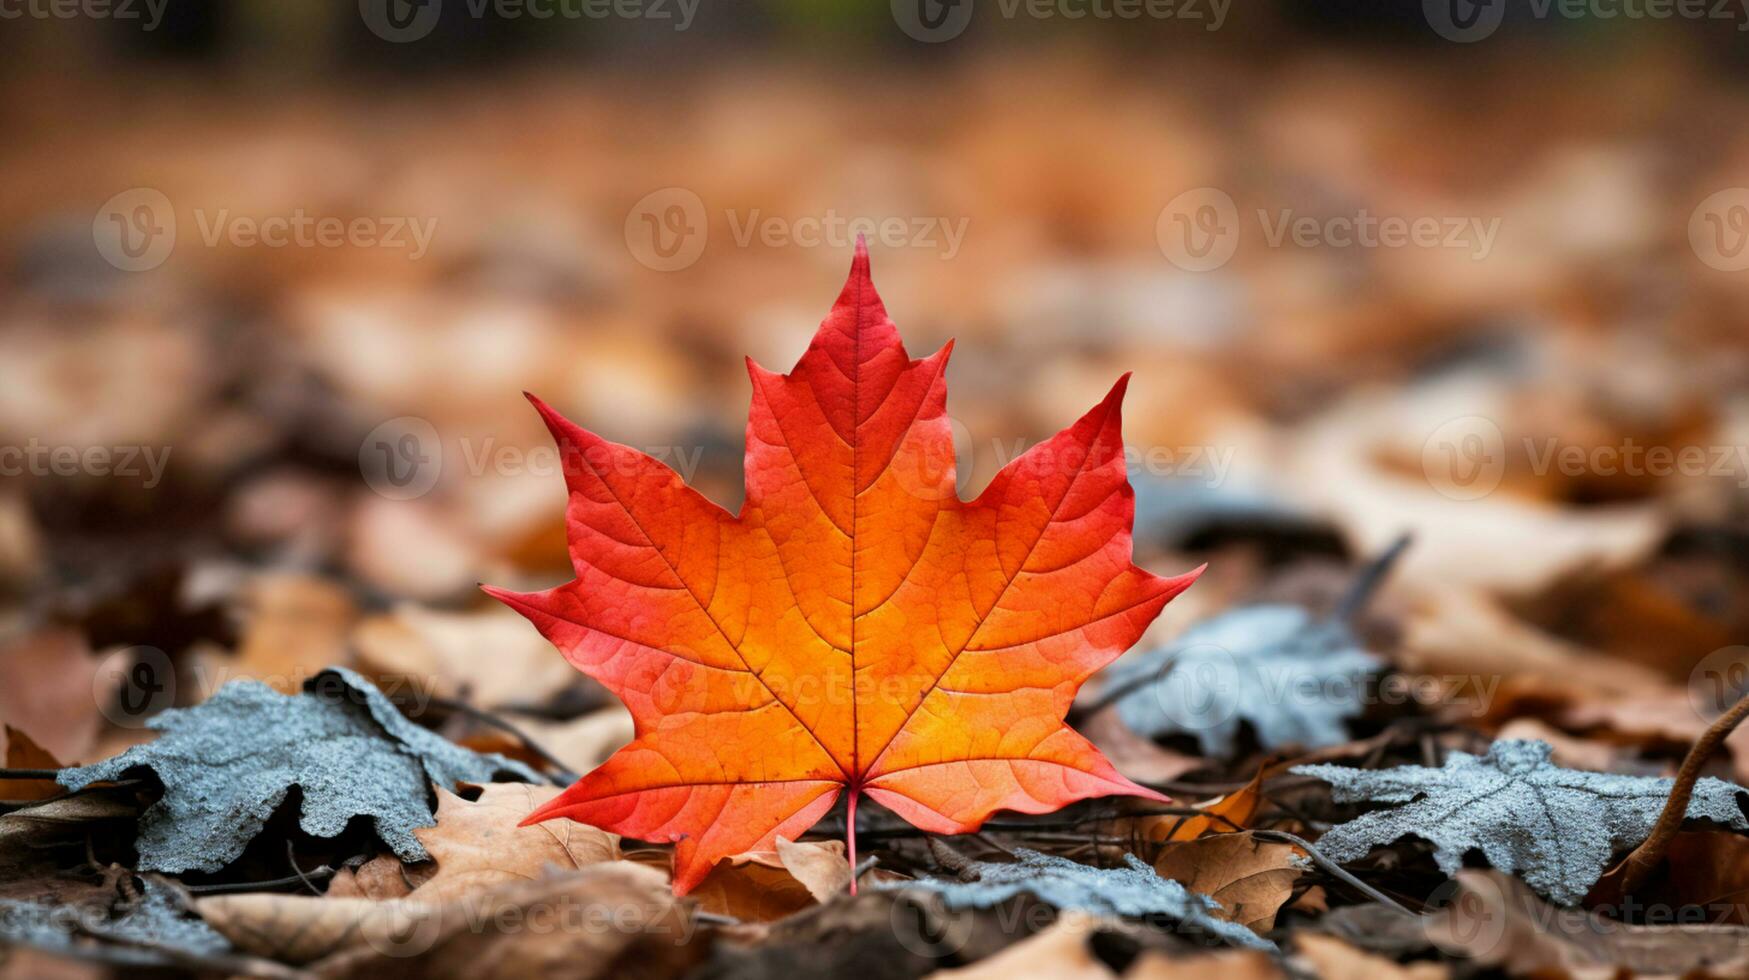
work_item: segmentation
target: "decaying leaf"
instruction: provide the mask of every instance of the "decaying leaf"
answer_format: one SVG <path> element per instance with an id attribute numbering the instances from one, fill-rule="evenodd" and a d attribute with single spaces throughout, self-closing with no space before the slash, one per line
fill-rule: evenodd
<path id="1" fill-rule="evenodd" d="M 1163 814 L 1134 818 L 1134 825 L 1144 839 L 1152 841 L 1191 841 L 1208 834 L 1234 833 L 1247 827 L 1261 803 L 1261 787 L 1267 768 L 1261 766 L 1249 783 L 1235 791 L 1198 805 L 1199 814 L 1192 816 Z"/>
<path id="2" fill-rule="evenodd" d="M 318 977 L 373 977 L 385 974 L 439 978 L 558 976 L 587 978 L 622 976 L 634 967 L 645 975 L 676 974 L 703 951 L 690 943 L 696 925 L 675 902 L 661 872 L 618 860 L 533 881 L 507 881 L 450 901 L 432 904 L 409 899 L 386 901 L 261 893 L 205 898 L 196 903 L 201 917 L 243 951 L 307 967 Z"/>
<path id="3" fill-rule="evenodd" d="M 1120 660 L 1105 676 L 1109 686 L 1143 683 L 1116 703 L 1122 719 L 1139 734 L 1150 737 L 1175 734 L 1194 735 L 1203 754 L 1224 759 L 1234 754 L 1241 723 L 1249 724 L 1266 750 L 1289 747 L 1322 748 L 1347 740 L 1344 720 L 1362 714 L 1365 678 L 1379 669 L 1382 661 L 1362 648 L 1346 623 L 1315 619 L 1304 608 L 1288 605 L 1259 605 L 1240 608 L 1198 624 L 1168 646 Z"/>
<path id="4" fill-rule="evenodd" d="M 1274 927 L 1276 912 L 1291 898 L 1294 882 L 1306 871 L 1306 855 L 1293 845 L 1260 840 L 1247 833 L 1222 834 L 1168 845 L 1155 862 L 1155 870 L 1163 877 L 1177 881 L 1191 891 L 1209 896 L 1218 904 L 1213 914 L 1263 934 Z"/>
<path id="5" fill-rule="evenodd" d="M 1525 883 L 1497 871 L 1466 870 L 1458 873 L 1456 891 L 1442 910 L 1422 924 L 1427 936 L 1440 950 L 1501 970 L 1513 977 L 1569 977 L 1575 980 L 1610 980 L 1625 976 L 1639 978 L 1733 977 L 1749 974 L 1749 928 L 1732 925 L 1663 924 L 1631 925 L 1583 910 L 1553 908 L 1540 900 Z"/>
<path id="6" fill-rule="evenodd" d="M 949 350 L 911 360 L 871 283 L 866 247 L 859 242 L 847 283 L 793 372 L 780 376 L 749 363 L 754 395 L 746 435 L 746 501 L 738 516 L 710 502 L 659 461 L 583 430 L 536 401 L 560 449 L 569 490 L 567 528 L 577 580 L 540 593 L 487 590 L 529 618 L 576 666 L 620 695 L 637 721 L 638 738 L 530 819 L 569 817 L 639 839 L 676 842 L 674 889 L 683 894 L 702 881 L 715 861 L 805 832 L 847 790 L 854 863 L 854 804 L 864 793 L 923 831 L 957 834 L 977 829 L 994 811 L 1050 812 L 1078 799 L 1125 794 L 1164 799 L 1119 774 L 1093 745 L 1063 722 L 1080 683 L 1124 651 L 1197 573 L 1162 579 L 1132 564 L 1132 496 L 1125 469 L 1119 409 L 1127 378 L 1077 423 L 1011 462 L 972 503 L 958 498 L 944 377 Z"/>
<path id="7" fill-rule="evenodd" d="M 232 682 L 198 707 L 166 711 L 150 721 L 161 737 L 101 763 L 62 772 L 59 782 L 74 790 L 142 768 L 152 770 L 164 787 L 163 797 L 141 816 L 137 844 L 141 868 L 160 871 L 217 870 L 237 857 L 295 785 L 302 790 L 301 829 L 316 836 L 337 836 L 355 816 L 371 817 L 378 836 L 406 861 L 428 857 L 412 829 L 432 824 L 428 786 L 489 781 L 499 775 L 539 782 L 533 770 L 511 760 L 468 752 L 409 722 L 374 686 L 348 670 L 337 668 L 313 677 L 302 695 L 287 696 L 255 681 Z"/>
<path id="8" fill-rule="evenodd" d="M 579 678 L 563 660 L 551 656 L 551 646 L 533 632 L 521 618 L 500 606 L 481 612 L 449 612 L 430 609 L 413 603 L 403 603 L 389 613 L 364 619 L 353 632 L 352 641 L 358 652 L 358 669 L 367 676 L 402 678 L 415 676 L 433 685 L 434 693 L 490 708 L 516 704 L 537 705 Z"/>
<path id="9" fill-rule="evenodd" d="M 6 724 L 3 728 L 5 766 L 10 769 L 33 769 L 52 770 L 61 768 L 61 763 L 50 753 L 35 742 L 25 732 Z M 37 779 L 0 779 L 0 798 L 11 800 L 29 801 L 44 800 L 61 795 L 64 791 L 50 778 Z"/>
<path id="10" fill-rule="evenodd" d="M 1298 766 L 1292 771 L 1321 778 L 1332 785 L 1336 801 L 1401 804 L 1366 814 L 1331 829 L 1318 841 L 1319 848 L 1338 861 L 1359 860 L 1372 848 L 1414 835 L 1434 843 L 1437 864 L 1449 877 L 1459 872 L 1466 850 L 1479 849 L 1495 869 L 1520 873 L 1528 884 L 1564 905 L 1576 904 L 1596 882 L 1614 852 L 1643 842 L 1667 800 L 1674 780 L 1606 774 L 1560 768 L 1550 762 L 1551 747 L 1545 742 L 1504 740 L 1494 743 L 1484 756 L 1453 752 L 1440 769 L 1408 765 L 1379 771 L 1327 765 Z M 1697 782 L 1687 814 L 1692 819 L 1706 819 L 1740 830 L 1749 830 L 1749 820 L 1738 800 L 1744 789 L 1712 777 Z"/>
<path id="11" fill-rule="evenodd" d="M 572 870 L 620 858 L 618 836 L 589 826 L 570 822 L 519 827 L 521 819 L 558 793 L 557 787 L 520 783 L 492 783 L 481 788 L 478 799 L 471 802 L 439 786 L 435 826 L 418 828 L 414 831 L 436 868 L 413 888 L 398 890 L 421 902 L 441 902 L 508 881 L 537 879 L 549 868 Z M 393 896 L 392 883 L 400 879 L 401 860 L 385 854 L 359 870 L 353 880 L 358 895 L 377 898 Z M 389 894 L 370 884 L 377 877 L 391 882 Z M 392 867 L 367 871 L 376 861 Z"/>
<path id="12" fill-rule="evenodd" d="M 1295 936 L 1296 957 L 1305 962 L 1321 980 L 1441 980 L 1451 974 L 1446 965 L 1430 962 L 1421 962 L 1404 965 L 1357 948 L 1335 937 L 1304 930 Z"/>
<path id="13" fill-rule="evenodd" d="M 988 908 L 1025 893 L 1061 910 L 1075 910 L 1108 917 L 1163 916 L 1192 931 L 1199 932 L 1238 947 L 1273 950 L 1275 946 L 1239 924 L 1222 919 L 1217 913 L 1217 902 L 1157 873 L 1133 855 L 1125 855 L 1126 868 L 1102 869 L 1018 847 L 1014 863 L 970 862 L 961 874 L 966 880 L 921 879 L 887 887 L 925 888 L 940 895 L 949 908 Z"/>
<path id="14" fill-rule="evenodd" d="M 779 836 L 774 851 L 736 855 L 718 864 L 698 887 L 689 894 L 706 911 L 754 922 L 770 922 L 825 901 L 848 887 L 850 875 L 842 841 L 791 842 Z"/>

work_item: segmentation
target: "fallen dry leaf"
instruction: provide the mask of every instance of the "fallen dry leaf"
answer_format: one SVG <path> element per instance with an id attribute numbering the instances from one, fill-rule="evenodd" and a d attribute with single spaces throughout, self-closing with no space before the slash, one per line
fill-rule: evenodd
<path id="1" fill-rule="evenodd" d="M 0 686 L 0 721 L 30 733 L 33 740 L 51 755 L 70 764 L 86 758 L 96 740 L 102 721 L 97 697 L 108 693 L 95 690 L 99 664 L 81 632 L 68 628 L 47 628 L 22 633 L 0 643 L 0 676 L 6 679 Z"/>
<path id="2" fill-rule="evenodd" d="M 437 787 L 436 825 L 412 831 L 430 854 L 435 866 L 409 889 L 401 879 L 402 862 L 392 855 L 382 855 L 365 864 L 344 883 L 337 881 L 329 892 L 377 899 L 407 897 L 430 904 L 451 900 L 510 881 L 539 879 L 548 867 L 569 871 L 621 858 L 618 836 L 580 823 L 566 822 L 519 826 L 529 813 L 558 794 L 557 787 L 520 783 L 486 783 L 474 802 Z"/>
<path id="3" fill-rule="evenodd" d="M 655 870 L 617 860 L 533 881 L 504 881 L 445 903 L 427 903 L 409 899 L 385 901 L 261 893 L 209 897 L 196 902 L 200 916 L 241 950 L 308 968 L 318 977 L 378 977 L 391 968 L 395 974 L 435 978 L 615 977 L 632 968 L 654 975 L 679 972 L 702 953 L 702 944 L 689 944 L 696 926 L 669 893 L 666 877 Z"/>
<path id="4" fill-rule="evenodd" d="M 6 768 L 16 769 L 59 769 L 61 765 L 52 754 L 35 743 L 25 732 L 6 724 L 3 729 L 5 739 L 4 756 Z M 0 779 L 0 799 L 27 801 L 39 801 L 62 795 L 66 791 L 51 778 L 44 779 Z"/>
<path id="5" fill-rule="evenodd" d="M 358 612 L 349 592 L 337 583 L 307 575 L 279 573 L 260 576 L 249 583 L 245 591 L 243 634 L 235 659 L 223 665 L 230 677 L 246 677 L 264 682 L 283 694 L 296 694 L 307 680 L 328 666 L 348 664 L 350 655 L 346 639 Z"/>
<path id="6" fill-rule="evenodd" d="M 1081 683 L 1128 648 L 1200 570 L 1165 579 L 1133 564 L 1131 529 L 1134 506 L 1126 472 L 1120 411 L 1127 375 L 1082 419 L 1016 458 L 970 503 L 957 496 L 945 377 L 949 349 L 912 361 L 873 286 L 866 247 L 860 239 L 847 281 L 808 349 L 787 376 L 748 363 L 755 391 L 746 436 L 746 502 L 737 516 L 709 501 L 658 460 L 581 428 L 534 399 L 561 451 L 569 495 L 567 526 L 576 579 L 543 592 L 487 591 L 528 617 L 577 667 L 614 691 L 635 715 L 640 736 L 531 818 L 582 820 L 635 838 L 676 843 L 674 891 L 685 895 L 718 861 L 806 831 L 846 793 L 850 860 L 855 861 L 855 802 L 865 794 L 914 826 L 932 833 L 973 832 L 995 811 L 1051 812 L 1079 799 L 1118 795 L 1166 799 L 1126 778 L 1063 720 Z"/>
<path id="7" fill-rule="evenodd" d="M 1337 938 L 1305 930 L 1295 935 L 1296 956 L 1307 963 L 1320 980 L 1442 980 L 1451 974 L 1444 964 L 1429 962 L 1402 964 L 1359 949 Z"/>
<path id="8" fill-rule="evenodd" d="M 405 602 L 387 614 L 369 617 L 358 623 L 352 635 L 360 672 L 375 678 L 418 679 L 421 692 L 461 700 L 490 710 L 510 705 L 538 705 L 578 679 L 575 670 L 561 659 L 552 656 L 552 647 L 518 615 L 500 606 L 477 612 L 444 612 Z"/>
<path id="9" fill-rule="evenodd" d="M 1204 812 L 1198 816 L 1164 815 L 1137 818 L 1136 825 L 1147 841 L 1190 841 L 1211 833 L 1232 833 L 1244 829 L 1255 814 L 1261 802 L 1260 792 L 1263 779 L 1269 768 L 1265 764 L 1247 785 L 1235 791 L 1198 806 Z"/>
<path id="10" fill-rule="evenodd" d="M 1225 833 L 1167 845 L 1155 863 L 1156 872 L 1216 900 L 1220 905 L 1215 915 L 1244 925 L 1261 934 L 1273 929 L 1277 911 L 1290 899 L 1294 883 L 1304 872 L 1304 853 L 1295 845 L 1260 840 L 1248 833 Z"/>
<path id="11" fill-rule="evenodd" d="M 753 922 L 769 922 L 813 906 L 849 884 L 849 869 L 842 841 L 791 843 L 779 836 L 776 850 L 735 855 L 717 866 L 691 894 L 703 910 Z"/>
<path id="12" fill-rule="evenodd" d="M 993 955 L 961 968 L 936 971 L 928 975 L 928 980 L 1013 980 L 1020 977 L 1050 977 L 1056 980 L 1110 980 L 1116 976 L 1089 948 L 1088 941 L 1100 923 L 1096 917 L 1076 912 L 1066 912 L 1050 925 Z"/>
<path id="13" fill-rule="evenodd" d="M 1517 977 L 1566 976 L 1578 980 L 1604 980 L 1624 975 L 1645 978 L 1671 978 L 1693 976 L 1741 976 L 1749 971 L 1749 928 L 1732 925 L 1630 925 L 1583 910 L 1561 909 L 1545 903 L 1522 881 L 1497 871 L 1464 870 L 1456 875 L 1457 887 L 1448 905 L 1423 925 L 1429 939 L 1440 949 Z"/>

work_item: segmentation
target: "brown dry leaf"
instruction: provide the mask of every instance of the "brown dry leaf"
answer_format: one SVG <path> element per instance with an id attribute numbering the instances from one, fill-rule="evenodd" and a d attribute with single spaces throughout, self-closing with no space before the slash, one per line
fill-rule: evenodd
<path id="1" fill-rule="evenodd" d="M 1254 950 L 1230 950 L 1182 957 L 1171 957 L 1156 951 L 1144 952 L 1124 974 L 1124 980 L 1281 980 L 1286 976 L 1268 954 Z"/>
<path id="2" fill-rule="evenodd" d="M 336 882 L 342 896 L 356 895 L 376 900 L 407 897 L 433 905 L 510 881 L 539 879 L 548 867 L 570 870 L 621 859 L 618 836 L 575 821 L 549 821 L 526 827 L 517 826 L 526 815 L 561 792 L 558 787 L 513 783 L 492 783 L 483 787 L 477 800 L 471 802 L 439 786 L 435 826 L 413 831 L 432 857 L 435 868 L 427 873 L 422 867 L 410 887 L 402 878 L 400 862 L 391 855 L 379 856 L 363 866 L 344 883 Z"/>
<path id="3" fill-rule="evenodd" d="M 520 616 L 503 606 L 478 612 L 442 612 L 405 602 L 390 613 L 367 618 L 359 623 L 352 636 L 360 671 L 375 678 L 416 678 L 423 691 L 492 709 L 515 704 L 541 704 L 577 679 L 577 671 L 564 658 L 554 656 L 552 646 Z"/>
<path id="4" fill-rule="evenodd" d="M 1706 923 L 1749 926 L 1749 838 L 1729 831 L 1680 831 L 1671 841 L 1664 860 L 1631 896 L 1640 908 L 1691 908 L 1702 914 Z M 1585 904 L 1604 913 L 1611 909 L 1597 907 L 1596 899 L 1612 904 L 1619 901 L 1618 869 L 1612 869 L 1598 884 Z"/>
<path id="5" fill-rule="evenodd" d="M 7 682 L 0 685 L 0 720 L 32 734 L 33 740 L 54 757 L 72 763 L 88 758 L 102 724 L 96 689 L 99 661 L 93 657 L 85 637 L 77 629 L 49 628 L 21 634 L 0 643 L 0 674 Z"/>
<path id="6" fill-rule="evenodd" d="M 1307 503 L 1330 514 L 1359 553 L 1377 553 L 1408 528 L 1416 532 L 1416 545 L 1405 554 L 1395 573 L 1402 581 L 1486 589 L 1504 595 L 1528 595 L 1573 572 L 1627 568 L 1644 559 L 1667 533 L 1667 519 L 1650 504 L 1570 508 L 1513 494 L 1507 485 L 1488 493 L 1488 486 L 1424 465 L 1441 463 L 1437 440 L 1467 436 L 1448 427 L 1455 420 L 1478 419 L 1485 429 L 1493 392 L 1453 390 L 1443 385 L 1406 388 L 1401 394 L 1357 396 L 1305 428 L 1295 443 L 1294 484 L 1310 496 Z M 1409 466 L 1392 467 L 1391 460 L 1408 460 Z M 1502 406 L 1491 417 L 1508 417 Z M 1513 554 L 1512 561 L 1497 560 L 1500 554 Z"/>
<path id="7" fill-rule="evenodd" d="M 304 682 L 327 666 L 349 663 L 347 636 L 358 613 L 349 592 L 340 585 L 317 577 L 288 573 L 262 575 L 249 583 L 245 595 L 245 626 L 235 661 L 226 665 L 227 671 L 258 680 L 285 694 L 299 693 Z"/>
<path id="8" fill-rule="evenodd" d="M 1427 937 L 1440 949 L 1515 976 L 1565 976 L 1580 980 L 1603 980 L 1625 975 L 1644 978 L 1702 976 L 1741 976 L 1749 972 L 1749 928 L 1732 925 L 1629 925 L 1579 909 L 1560 909 L 1543 902 L 1523 881 L 1496 871 L 1465 870 L 1457 874 L 1458 891 L 1451 904 L 1424 924 Z"/>
<path id="9" fill-rule="evenodd" d="M 621 705 L 616 703 L 570 721 L 557 723 L 522 715 L 509 715 L 514 723 L 573 772 L 584 773 L 596 768 L 617 750 L 630 742 L 635 734 L 631 713 Z"/>
<path id="10" fill-rule="evenodd" d="M 1469 685 L 1446 710 L 1469 722 L 1499 708 L 1500 680 L 1535 679 L 1547 691 L 1572 700 L 1625 695 L 1665 687 L 1664 676 L 1639 665 L 1603 656 L 1545 633 L 1513 616 L 1498 599 L 1473 589 L 1444 588 L 1420 590 L 1414 597 L 1397 662 L 1405 671 L 1438 677 L 1468 679 Z"/>
<path id="11" fill-rule="evenodd" d="M 1522 717 L 1511 720 L 1494 734 L 1497 740 L 1519 739 L 1545 741 L 1553 747 L 1553 761 L 1561 766 L 1603 772 L 1613 772 L 1622 754 L 1615 746 L 1570 735 L 1534 718 Z"/>
<path id="12" fill-rule="evenodd" d="M 1560 724 L 1583 731 L 1597 730 L 1596 737 L 1608 734 L 1627 745 L 1668 749 L 1674 754 L 1681 754 L 1710 726 L 1712 719 L 1701 716 L 1687 692 L 1653 687 L 1654 693 L 1607 700 L 1587 700 L 1571 704 L 1558 720 Z M 1740 726 L 1725 739 L 1723 747 L 1729 751 L 1736 782 L 1749 784 L 1749 728 Z"/>
<path id="13" fill-rule="evenodd" d="M 1294 883 L 1304 872 L 1304 853 L 1295 845 L 1260 840 L 1249 833 L 1214 834 L 1203 839 L 1168 844 L 1154 864 L 1159 875 L 1178 881 L 1189 889 L 1212 897 L 1222 906 L 1214 914 L 1263 934 L 1273 928 L 1277 911 L 1290 899 Z"/>
<path id="14" fill-rule="evenodd" d="M 1119 771 L 1131 778 L 1146 783 L 1165 783 L 1175 781 L 1187 773 L 1204 767 L 1208 763 L 1204 759 L 1171 751 L 1136 733 L 1123 722 L 1117 710 L 1101 710 L 1080 725 L 1080 732 L 1096 745 Z"/>
<path id="15" fill-rule="evenodd" d="M 1012 980 L 1023 977 L 1050 977 L 1059 980 L 1112 980 L 1117 976 L 1092 953 L 1087 941 L 1100 924 L 1096 918 L 1077 912 L 1065 912 L 1051 925 L 1011 945 L 999 952 L 964 967 L 928 973 L 928 980 Z"/>
<path id="16" fill-rule="evenodd" d="M 4 758 L 6 767 L 16 769 L 59 769 L 61 765 L 52 754 L 38 745 L 24 732 L 6 724 L 3 729 L 5 740 Z M 66 791 L 52 779 L 0 779 L 0 799 L 39 801 L 62 795 Z"/>
<path id="17" fill-rule="evenodd" d="M 341 868 L 330 881 L 325 895 L 332 898 L 358 898 L 381 901 L 404 898 L 432 876 L 436 869 L 433 862 L 421 862 L 417 864 L 405 864 L 392 854 L 380 854 L 355 868 Z"/>
<path id="18" fill-rule="evenodd" d="M 702 955 L 702 944 L 692 944 L 696 926 L 674 900 L 662 873 L 625 862 L 610 862 L 533 881 L 505 881 L 452 902 L 428 903 L 410 899 L 387 901 L 259 893 L 205 898 L 196 907 L 210 925 L 246 952 L 309 968 L 316 976 L 338 978 L 379 976 L 391 967 L 394 974 L 435 978 L 610 977 L 622 975 L 632 967 L 655 976 L 680 972 Z"/>
<path id="19" fill-rule="evenodd" d="M 823 903 L 848 890 L 852 874 L 852 870 L 839 842 L 792 842 L 780 836 L 776 839 L 775 849 L 781 863 L 793 878 L 804 885 L 816 901 Z"/>
<path id="20" fill-rule="evenodd" d="M 1171 815 L 1140 818 L 1136 824 L 1144 839 L 1151 841 L 1192 841 L 1208 833 L 1231 833 L 1244 829 L 1255 814 L 1261 802 L 1260 788 L 1268 766 L 1263 766 L 1248 784 L 1239 790 L 1200 805 L 1206 815 L 1190 817 Z"/>
<path id="21" fill-rule="evenodd" d="M 1402 964 L 1359 949 L 1337 938 L 1303 930 L 1296 935 L 1294 941 L 1299 958 L 1307 962 L 1314 974 L 1323 980 L 1439 980 L 1450 976 L 1450 970 L 1443 964 L 1431 962 Z"/>
<path id="22" fill-rule="evenodd" d="M 771 922 L 820 903 L 822 892 L 828 897 L 848 884 L 849 871 L 842 841 L 788 843 L 780 840 L 780 850 L 771 852 L 750 852 L 735 856 L 717 865 L 698 887 L 688 894 L 706 911 L 752 922 Z M 831 887 L 833 880 L 840 880 L 842 885 Z"/>

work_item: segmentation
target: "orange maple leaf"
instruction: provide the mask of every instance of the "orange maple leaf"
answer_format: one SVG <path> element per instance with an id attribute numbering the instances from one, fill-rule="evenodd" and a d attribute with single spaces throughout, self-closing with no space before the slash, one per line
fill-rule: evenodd
<path id="1" fill-rule="evenodd" d="M 1005 466 L 974 502 L 957 497 L 944 373 L 952 343 L 922 361 L 910 359 L 872 284 L 866 247 L 859 243 L 846 285 L 803 357 L 787 376 L 748 363 L 753 392 L 746 437 L 744 507 L 733 516 L 693 490 L 662 462 L 577 427 L 531 396 L 559 445 L 568 487 L 567 526 L 576 580 L 539 593 L 486 590 L 522 613 L 579 668 L 621 697 L 635 718 L 636 739 L 525 821 L 567 817 L 637 839 L 676 842 L 674 891 L 684 895 L 720 860 L 806 832 L 848 790 L 849 855 L 855 861 L 855 806 L 865 794 L 922 830 L 944 834 L 972 832 L 998 809 L 1041 814 L 1084 798 L 1123 794 L 1166 800 L 1126 778 L 1063 720 L 1081 683 L 1135 642 L 1163 606 L 1201 572 L 1162 579 L 1132 564 L 1133 494 L 1125 475 L 1119 408 L 1127 375 L 1083 419 Z"/>

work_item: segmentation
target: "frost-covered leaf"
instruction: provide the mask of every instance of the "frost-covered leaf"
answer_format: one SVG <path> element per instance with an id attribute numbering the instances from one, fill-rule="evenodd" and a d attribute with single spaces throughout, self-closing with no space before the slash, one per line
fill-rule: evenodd
<path id="1" fill-rule="evenodd" d="M 1016 847 L 1017 862 L 969 862 L 964 874 L 976 880 L 923 879 L 887 887 L 925 888 L 941 896 L 948 909 L 989 908 L 1025 892 L 1062 911 L 1075 910 L 1108 917 L 1137 917 L 1160 915 L 1235 946 L 1274 950 L 1275 946 L 1243 926 L 1217 918 L 1218 903 L 1160 875 L 1133 855 L 1124 855 L 1127 868 L 1102 869 Z"/>
<path id="2" fill-rule="evenodd" d="M 1478 848 L 1495 869 L 1516 873 L 1539 892 L 1567 905 L 1577 903 L 1598 880 L 1613 852 L 1644 842 L 1667 800 L 1674 780 L 1590 772 L 1559 767 L 1550 762 L 1551 746 L 1541 741 L 1504 740 L 1494 743 L 1483 757 L 1454 752 L 1440 768 L 1406 766 L 1383 770 L 1364 770 L 1331 765 L 1298 766 L 1292 772 L 1316 777 L 1333 785 L 1335 801 L 1405 804 L 1363 815 L 1328 831 L 1318 843 L 1321 850 L 1340 862 L 1364 857 L 1371 849 L 1411 835 L 1433 842 L 1439 868 L 1451 877 L 1461 868 L 1465 851 Z M 1749 791 L 1710 776 L 1697 781 L 1687 812 L 1688 818 L 1709 820 L 1740 830 L 1749 830 L 1739 795 Z"/>
<path id="3" fill-rule="evenodd" d="M 117 942 L 163 947 L 199 954 L 221 953 L 230 949 L 230 943 L 199 918 L 185 912 L 171 887 L 149 877 L 143 879 L 139 899 L 121 908 L 91 907 L 41 899 L 0 899 L 0 939 L 52 950 L 72 949 L 76 937 L 93 935 Z M 143 957 L 142 963 L 155 962 L 156 957 Z"/>
<path id="4" fill-rule="evenodd" d="M 111 759 L 61 773 L 58 781 L 74 791 L 99 781 L 120 779 L 129 769 L 150 768 L 164 785 L 163 797 L 141 816 L 137 844 L 142 869 L 172 872 L 217 870 L 238 857 L 295 785 L 302 790 L 301 829 L 315 836 L 337 836 L 355 815 L 372 818 L 377 835 L 403 859 L 413 861 L 429 857 L 412 830 L 433 824 L 429 786 L 451 787 L 459 781 L 488 782 L 500 774 L 532 782 L 540 779 L 529 767 L 499 755 L 478 755 L 409 722 L 371 683 L 344 668 L 333 668 L 312 678 L 302 695 L 288 696 L 256 681 L 234 681 L 198 707 L 165 711 L 149 723 L 163 735 Z"/>
<path id="5" fill-rule="evenodd" d="M 1342 722 L 1363 712 L 1362 696 L 1367 677 L 1381 667 L 1381 660 L 1364 650 L 1345 622 L 1314 619 L 1304 608 L 1291 605 L 1269 604 L 1243 607 L 1198 624 L 1170 645 L 1122 660 L 1106 673 L 1107 689 L 1136 683 L 1142 685 L 1116 702 L 1121 717 L 1134 731 L 1149 738 L 1173 734 L 1193 734 L 1204 756 L 1230 758 L 1241 722 L 1250 723 L 1265 750 L 1293 746 L 1319 748 L 1343 743 L 1348 737 Z"/>

